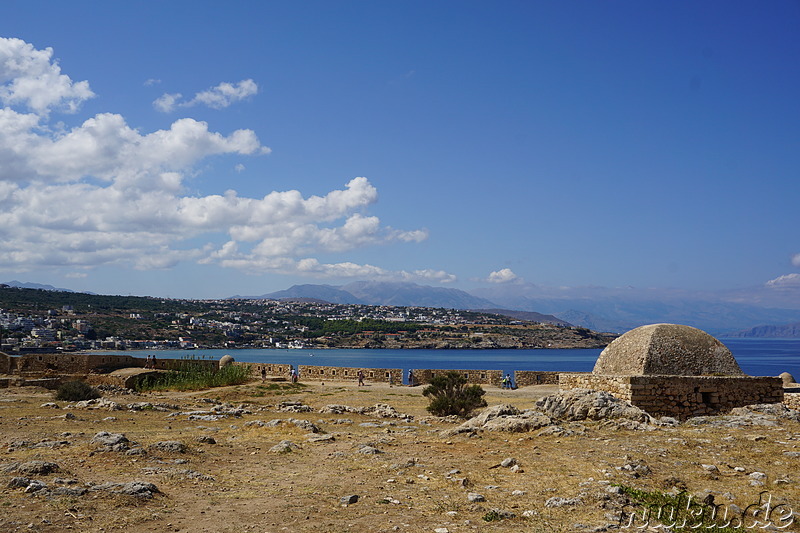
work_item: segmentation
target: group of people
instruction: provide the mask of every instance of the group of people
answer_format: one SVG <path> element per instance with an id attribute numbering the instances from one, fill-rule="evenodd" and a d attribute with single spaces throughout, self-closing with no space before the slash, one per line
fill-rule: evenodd
<path id="1" fill-rule="evenodd" d="M 149 369 L 155 369 L 156 367 L 156 356 L 154 355 L 148 355 L 146 359 L 145 365 L 144 368 Z"/>

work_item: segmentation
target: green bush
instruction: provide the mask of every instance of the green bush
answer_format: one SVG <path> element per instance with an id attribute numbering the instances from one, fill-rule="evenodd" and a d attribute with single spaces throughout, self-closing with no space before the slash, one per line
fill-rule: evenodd
<path id="1" fill-rule="evenodd" d="M 102 394 L 95 388 L 82 381 L 75 380 L 63 383 L 57 389 L 55 397 L 57 400 L 68 401 L 81 401 L 99 398 Z"/>
<path id="2" fill-rule="evenodd" d="M 455 415 L 465 417 L 476 408 L 484 407 L 488 404 L 483 398 L 485 391 L 478 385 L 467 385 L 467 379 L 461 374 L 457 372 L 449 372 L 445 375 L 433 377 L 429 385 L 422 391 L 424 395 L 430 398 L 430 403 L 426 410 L 437 416 Z"/>

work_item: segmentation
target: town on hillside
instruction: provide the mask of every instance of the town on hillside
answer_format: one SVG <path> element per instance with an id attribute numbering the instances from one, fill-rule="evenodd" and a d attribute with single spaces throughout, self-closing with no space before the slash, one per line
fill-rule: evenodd
<path id="1" fill-rule="evenodd" d="M 439 308 L 337 304 L 315 300 L 293 299 L 284 300 L 256 299 L 182 300 L 148 297 L 112 296 L 0 286 L 0 351 L 10 353 L 94 350 L 253 348 L 265 349 L 380 348 L 468 349 L 596 348 L 606 346 L 615 336 L 578 327 L 529 322 L 498 314 Z"/>

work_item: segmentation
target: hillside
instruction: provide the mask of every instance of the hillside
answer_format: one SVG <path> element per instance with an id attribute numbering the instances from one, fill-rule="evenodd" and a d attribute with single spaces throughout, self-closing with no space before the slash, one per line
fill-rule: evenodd
<path id="1" fill-rule="evenodd" d="M 782 325 L 763 325 L 733 333 L 727 336 L 746 338 L 750 337 L 757 338 L 800 338 L 800 322 Z"/>

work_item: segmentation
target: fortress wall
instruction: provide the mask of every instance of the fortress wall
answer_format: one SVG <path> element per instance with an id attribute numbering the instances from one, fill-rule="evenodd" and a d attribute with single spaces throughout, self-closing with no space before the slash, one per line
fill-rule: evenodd
<path id="1" fill-rule="evenodd" d="M 0 374 L 9 374 L 10 372 L 11 357 L 7 354 L 3 352 L 0 352 Z"/>
<path id="2" fill-rule="evenodd" d="M 253 378 L 261 377 L 263 368 L 265 375 L 271 378 L 279 377 L 288 380 L 290 379 L 290 370 L 292 365 L 286 364 L 260 363 L 234 362 L 233 365 L 250 367 L 250 373 Z"/>
<path id="3" fill-rule="evenodd" d="M 415 384 L 425 384 L 429 383 L 433 377 L 445 375 L 450 372 L 456 372 L 466 377 L 469 384 L 483 384 L 500 386 L 503 375 L 503 372 L 499 370 L 466 370 L 460 369 L 456 370 L 438 369 L 416 369 L 413 371 Z"/>
<path id="4" fill-rule="evenodd" d="M 398 384 L 402 382 L 402 369 L 374 368 L 340 367 L 321 366 L 299 365 L 298 369 L 300 381 L 309 380 L 317 381 L 334 380 L 349 380 L 356 381 L 359 369 L 364 371 L 365 381 L 389 383 L 391 379 L 394 383 Z"/>
<path id="5" fill-rule="evenodd" d="M 559 372 L 551 371 L 514 371 L 514 383 L 517 387 L 546 384 L 558 384 L 559 376 Z"/>
<path id="6" fill-rule="evenodd" d="M 696 416 L 723 414 L 736 407 L 759 403 L 779 403 L 785 400 L 781 378 L 738 376 L 667 376 L 663 375 L 651 376 L 631 376 L 560 374 L 559 385 L 561 389 L 582 388 L 606 391 L 646 411 L 653 416 L 670 416 L 683 419 Z"/>

